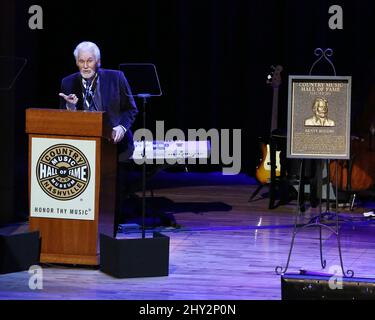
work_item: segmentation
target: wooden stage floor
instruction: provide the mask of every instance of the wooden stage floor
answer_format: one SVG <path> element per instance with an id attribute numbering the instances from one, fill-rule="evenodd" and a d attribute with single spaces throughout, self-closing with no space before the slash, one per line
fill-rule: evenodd
<path id="1" fill-rule="evenodd" d="M 30 290 L 28 284 L 30 275 L 26 272 L 0 275 L 0 299 L 36 299 L 69 300 L 73 299 L 176 300 L 281 300 L 280 276 L 275 273 L 275 267 L 279 265 L 284 266 L 287 259 L 296 209 L 295 201 L 272 210 L 268 210 L 268 197 L 248 203 L 249 197 L 256 187 L 254 180 L 245 176 L 236 179 L 223 176 L 217 173 L 167 173 L 151 182 L 155 192 L 151 204 L 160 199 L 158 210 L 174 218 L 180 228 L 156 228 L 170 237 L 170 257 L 169 276 L 148 278 L 117 279 L 91 268 L 54 265 L 43 265 L 43 290 Z M 355 220 L 341 224 L 342 253 L 345 267 L 354 270 L 356 277 L 375 278 L 375 224 L 361 219 L 364 208 L 359 207 L 352 212 L 342 210 L 339 214 Z M 321 269 L 319 251 L 319 229 L 309 228 L 300 232 L 297 237 L 288 272 L 298 272 L 301 268 L 313 271 L 327 273 L 331 267 L 339 265 L 336 237 L 327 231 L 323 232 L 324 255 L 327 261 L 326 270 Z M 126 229 L 124 234 L 119 233 L 117 237 L 131 237 L 138 236 L 133 229 Z M 317 209 L 307 208 L 305 215 L 306 220 L 317 214 Z M 260 194 L 267 192 L 266 186 Z"/>

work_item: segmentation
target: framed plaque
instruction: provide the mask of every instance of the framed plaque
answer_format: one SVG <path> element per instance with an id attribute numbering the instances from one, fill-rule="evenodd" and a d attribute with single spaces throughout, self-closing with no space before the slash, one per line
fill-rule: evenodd
<path id="1" fill-rule="evenodd" d="M 350 120 L 351 98 L 351 76 L 289 76 L 288 111 L 287 158 L 335 159 L 349 159 L 350 155 Z"/>

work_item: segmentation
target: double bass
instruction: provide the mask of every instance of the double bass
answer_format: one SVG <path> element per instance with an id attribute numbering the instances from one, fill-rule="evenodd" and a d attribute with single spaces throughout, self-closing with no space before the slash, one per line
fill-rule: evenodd
<path id="1" fill-rule="evenodd" d="M 362 117 L 359 117 L 360 121 L 356 124 L 359 134 L 351 136 L 351 143 L 350 160 L 338 160 L 338 171 L 337 178 L 338 189 L 341 191 L 353 191 L 355 192 L 368 190 L 375 186 L 375 114 L 373 114 L 375 103 L 375 86 L 372 91 L 373 92 L 373 96 L 368 105 L 367 110 Z M 335 161 L 330 161 L 330 180 L 334 187 L 336 186 Z"/>

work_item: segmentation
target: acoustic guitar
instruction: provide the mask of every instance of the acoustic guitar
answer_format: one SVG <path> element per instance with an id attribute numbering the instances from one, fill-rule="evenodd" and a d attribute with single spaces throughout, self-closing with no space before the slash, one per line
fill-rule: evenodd
<path id="1" fill-rule="evenodd" d="M 269 76 L 268 75 L 267 83 L 272 85 L 273 91 L 272 113 L 271 122 L 271 134 L 277 128 L 278 110 L 278 97 L 279 87 L 281 83 L 281 74 L 283 67 L 279 65 L 275 67 L 271 67 L 273 70 Z M 256 169 L 256 178 L 261 184 L 265 184 L 270 183 L 271 173 L 270 148 L 270 143 L 261 142 L 261 151 L 262 155 L 260 163 Z M 276 151 L 276 168 L 275 170 L 276 176 L 280 176 L 280 151 Z"/>

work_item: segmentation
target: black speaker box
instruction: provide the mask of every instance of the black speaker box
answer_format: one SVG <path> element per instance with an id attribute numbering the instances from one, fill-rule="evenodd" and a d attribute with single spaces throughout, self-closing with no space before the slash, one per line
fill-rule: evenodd
<path id="1" fill-rule="evenodd" d="M 281 277 L 282 300 L 371 300 L 375 299 L 375 279 L 365 278 L 353 278 L 341 277 L 329 275 L 326 276 L 310 275 L 290 274 L 286 274 Z"/>
<path id="2" fill-rule="evenodd" d="M 15 234 L 7 234 L 9 235 L 0 234 L 0 274 L 10 273 L 28 270 L 30 266 L 39 264 L 40 254 L 40 246 L 39 231 L 34 231 L 36 232 L 31 232 Z"/>
<path id="3" fill-rule="evenodd" d="M 149 277 L 168 276 L 169 272 L 169 237 L 157 232 L 153 232 L 153 238 L 123 239 L 118 239 L 102 234 L 100 236 L 100 269 L 101 271 L 117 278 Z"/>

